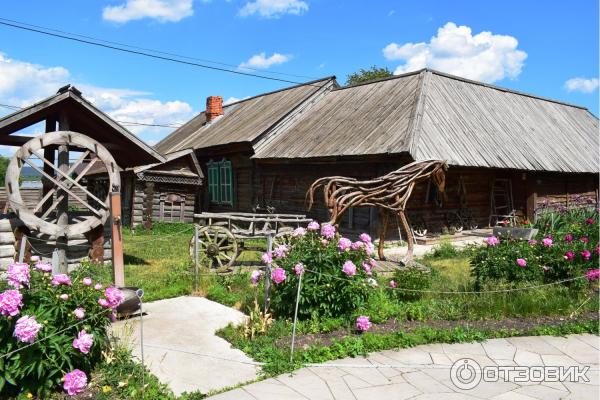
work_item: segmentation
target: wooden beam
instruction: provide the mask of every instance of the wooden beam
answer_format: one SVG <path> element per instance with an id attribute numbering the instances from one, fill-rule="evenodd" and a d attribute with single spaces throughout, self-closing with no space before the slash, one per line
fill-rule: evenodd
<path id="1" fill-rule="evenodd" d="M 112 236 L 111 244 L 112 249 L 113 280 L 116 287 L 124 287 L 125 285 L 124 270 L 123 245 L 121 211 L 121 196 L 120 192 L 110 192 L 110 202 L 111 216 L 110 220 Z"/>
<path id="2" fill-rule="evenodd" d="M 27 136 L 5 135 L 1 135 L 3 136 L 0 136 L 0 145 L 17 146 L 21 146 L 30 140 L 34 138 L 33 137 Z"/>

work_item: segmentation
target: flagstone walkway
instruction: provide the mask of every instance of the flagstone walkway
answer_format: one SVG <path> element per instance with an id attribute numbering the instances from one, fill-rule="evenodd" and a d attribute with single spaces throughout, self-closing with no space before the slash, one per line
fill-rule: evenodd
<path id="1" fill-rule="evenodd" d="M 596 399 L 600 398 L 599 371 L 600 337 L 593 335 L 583 334 L 564 337 L 521 337 L 488 340 L 481 343 L 443 344 L 424 345 L 409 349 L 380 351 L 365 357 L 337 360 L 317 366 L 306 367 L 291 374 L 282 375 L 210 397 L 211 400 L 333 400 L 373 400 L 412 399 L 416 400 L 473 399 L 517 400 Z M 539 382 L 542 373 L 550 374 L 560 367 L 591 367 L 585 374 L 589 381 Z M 459 385 L 468 385 L 481 380 L 473 389 L 460 389 L 451 378 L 451 371 Z M 530 376 L 533 381 L 516 382 L 518 374 Z M 511 378 L 508 382 L 493 378 L 504 376 L 501 371 L 510 374 Z M 450 369 L 456 361 L 459 368 Z M 510 368 L 515 366 L 536 368 Z M 500 370 L 494 366 L 507 367 Z"/>

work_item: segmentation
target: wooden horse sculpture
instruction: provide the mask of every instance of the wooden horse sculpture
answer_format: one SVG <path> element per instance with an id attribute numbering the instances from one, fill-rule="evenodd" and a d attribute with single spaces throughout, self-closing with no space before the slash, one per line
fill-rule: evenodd
<path id="1" fill-rule="evenodd" d="M 329 212 L 330 224 L 337 225 L 345 212 L 351 207 L 378 207 L 382 219 L 380 227 L 379 258 L 385 260 L 383 251 L 390 211 L 397 214 L 401 224 L 406 233 L 408 248 L 407 254 L 401 261 L 405 264 L 412 260 L 414 245 L 414 238 L 405 211 L 406 205 L 413 191 L 415 184 L 431 178 L 439 193 L 443 195 L 445 190 L 445 173 L 448 168 L 447 161 L 430 160 L 428 161 L 413 162 L 399 169 L 381 177 L 371 180 L 361 181 L 354 178 L 336 176 L 320 178 L 313 183 L 307 192 L 308 210 L 312 207 L 315 191 L 323 186 L 324 200 Z"/>

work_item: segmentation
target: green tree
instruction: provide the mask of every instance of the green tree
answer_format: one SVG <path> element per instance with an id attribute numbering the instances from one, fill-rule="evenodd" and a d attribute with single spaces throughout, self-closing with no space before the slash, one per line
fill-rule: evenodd
<path id="1" fill-rule="evenodd" d="M 10 159 L 6 157 L 0 156 L 0 186 L 4 186 L 5 184 L 5 176 L 7 167 L 9 163 Z"/>
<path id="2" fill-rule="evenodd" d="M 354 85 L 362 83 L 369 81 L 389 77 L 394 75 L 387 67 L 379 67 L 374 65 L 369 69 L 364 69 L 362 68 L 358 71 L 348 75 L 346 81 L 346 85 Z"/>

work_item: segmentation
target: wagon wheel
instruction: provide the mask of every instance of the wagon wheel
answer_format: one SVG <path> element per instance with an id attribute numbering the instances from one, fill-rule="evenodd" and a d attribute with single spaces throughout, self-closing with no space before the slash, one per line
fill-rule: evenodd
<path id="1" fill-rule="evenodd" d="M 292 234 L 293 230 L 286 230 L 276 234 L 273 239 L 273 246 L 276 247 L 284 245 L 289 246 L 291 245 L 293 237 Z"/>
<path id="2" fill-rule="evenodd" d="M 96 227 L 104 224 L 110 214 L 109 197 L 111 191 L 120 191 L 120 177 L 117 164 L 108 150 L 98 142 L 82 134 L 70 131 L 57 131 L 44 134 L 30 140 L 20 147 L 10 161 L 6 173 L 6 183 L 10 205 L 22 222 L 31 229 L 55 237 L 64 236 L 68 237 L 85 233 Z M 30 208 L 24 201 L 19 188 L 19 180 L 22 169 L 26 164 L 36 171 L 49 183 L 47 193 L 35 207 Z M 104 195 L 93 193 L 79 181 L 93 168 L 108 178 L 102 191 Z M 67 207 L 69 199 L 85 212 L 78 215 L 69 212 L 67 225 L 58 224 L 59 214 L 56 210 Z M 64 162 L 62 167 L 55 165 L 53 158 L 48 159 L 47 154 L 53 154 L 58 149 L 58 160 Z M 73 152 L 77 158 L 73 163 L 69 162 L 69 152 Z"/>
<path id="3" fill-rule="evenodd" d="M 427 234 L 427 228 L 426 224 L 424 220 L 421 216 L 414 216 L 411 218 L 413 233 L 418 237 L 425 237 Z"/>
<path id="4" fill-rule="evenodd" d="M 233 265 L 238 254 L 238 245 L 235 237 L 231 231 L 223 226 L 204 226 L 198 230 L 198 249 L 199 257 L 207 262 L 209 268 L 214 269 L 218 272 L 224 271 Z M 193 237 L 190 242 L 190 253 L 193 257 L 194 248 Z"/>
<path id="5" fill-rule="evenodd" d="M 457 212 L 452 212 L 448 217 L 448 226 L 450 230 L 451 233 L 458 233 L 462 232 L 464 228 L 463 223 L 460 217 Z"/>

